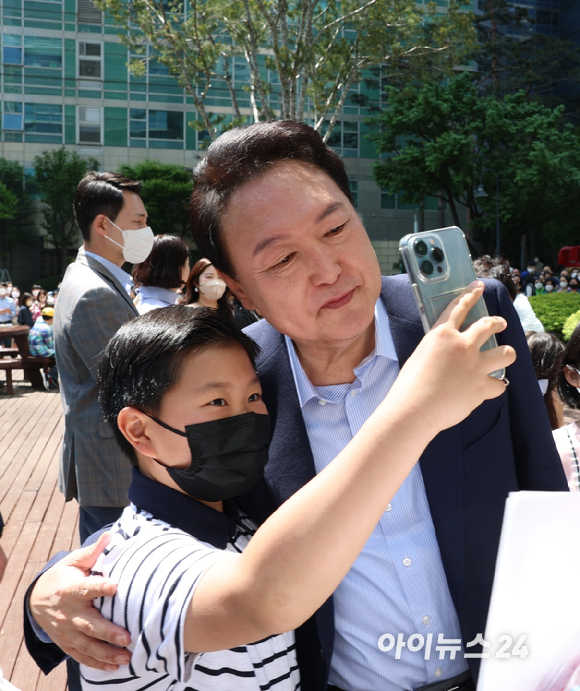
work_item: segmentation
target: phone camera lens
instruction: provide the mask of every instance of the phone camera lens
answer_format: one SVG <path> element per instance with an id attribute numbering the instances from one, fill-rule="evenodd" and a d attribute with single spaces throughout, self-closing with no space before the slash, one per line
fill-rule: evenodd
<path id="1" fill-rule="evenodd" d="M 415 245 L 415 249 L 416 253 L 420 256 L 424 256 L 426 255 L 428 250 L 427 246 L 425 242 L 421 240 L 422 241 L 418 241 Z"/>
<path id="2" fill-rule="evenodd" d="M 444 255 L 441 249 L 435 246 L 432 250 L 432 257 L 434 261 L 438 262 L 442 262 L 444 259 Z"/>
<path id="3" fill-rule="evenodd" d="M 424 274 L 428 276 L 432 274 L 434 269 L 433 265 L 430 261 L 426 260 L 421 263 L 421 270 Z"/>

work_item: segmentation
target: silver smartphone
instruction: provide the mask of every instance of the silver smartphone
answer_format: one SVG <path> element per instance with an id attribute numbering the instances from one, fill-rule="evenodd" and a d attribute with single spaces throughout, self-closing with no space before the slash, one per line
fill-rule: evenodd
<path id="1" fill-rule="evenodd" d="M 476 278 L 465 236 L 460 228 L 453 226 L 446 228 L 410 234 L 401 239 L 399 246 L 405 266 L 410 277 L 414 296 L 419 310 L 425 333 L 431 329 L 449 303 L 463 291 Z M 482 296 L 468 313 L 461 330 L 464 330 L 480 318 L 489 315 Z M 491 336 L 480 349 L 485 350 L 497 347 L 496 336 Z M 489 374 L 500 379 L 505 377 L 505 368 Z"/>

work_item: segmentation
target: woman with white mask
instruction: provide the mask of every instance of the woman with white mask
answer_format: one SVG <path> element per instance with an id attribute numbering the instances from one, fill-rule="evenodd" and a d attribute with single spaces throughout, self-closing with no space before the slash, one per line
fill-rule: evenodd
<path id="1" fill-rule="evenodd" d="M 183 304 L 196 308 L 199 307 L 208 307 L 225 310 L 231 314 L 232 310 L 229 303 L 227 287 L 220 274 L 208 259 L 202 257 L 193 267 L 187 280 Z"/>

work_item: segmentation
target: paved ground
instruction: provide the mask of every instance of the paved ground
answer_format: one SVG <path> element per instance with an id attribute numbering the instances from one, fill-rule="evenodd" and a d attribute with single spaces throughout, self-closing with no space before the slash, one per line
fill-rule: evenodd
<path id="1" fill-rule="evenodd" d="M 0 665 L 6 678 L 23 691 L 62 691 L 66 690 L 65 666 L 46 677 L 40 672 L 28 654 L 23 642 L 21 604 L 24 593 L 32 578 L 51 555 L 60 550 L 77 546 L 77 525 L 78 507 L 76 502 L 65 503 L 57 487 L 58 455 L 62 432 L 62 411 L 58 392 L 35 391 L 15 373 L 15 391 L 13 396 L 7 396 L 4 385 L 0 387 L 0 505 L 6 525 L 1 542 L 3 548 L 9 558 L 8 566 L 0 588 Z"/>

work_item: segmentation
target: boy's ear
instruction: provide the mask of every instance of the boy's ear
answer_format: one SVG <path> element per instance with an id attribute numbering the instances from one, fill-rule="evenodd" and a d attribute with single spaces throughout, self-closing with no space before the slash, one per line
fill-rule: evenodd
<path id="1" fill-rule="evenodd" d="M 221 271 L 221 276 L 228 287 L 235 295 L 242 304 L 245 309 L 250 310 L 255 310 L 256 308 L 253 302 L 247 295 L 241 286 L 239 282 L 235 279 L 222 272 Z"/>
<path id="2" fill-rule="evenodd" d="M 152 440 L 148 433 L 152 422 L 150 418 L 141 411 L 133 407 L 125 407 L 118 413 L 117 424 L 119 429 L 128 442 L 140 453 L 151 458 L 156 458 L 157 454 Z"/>

